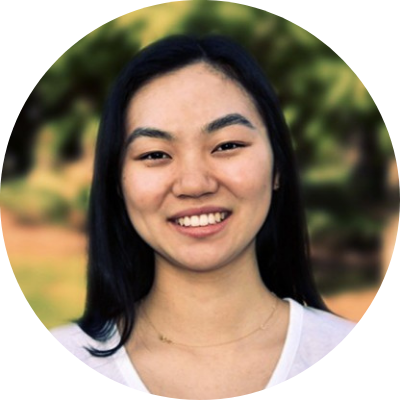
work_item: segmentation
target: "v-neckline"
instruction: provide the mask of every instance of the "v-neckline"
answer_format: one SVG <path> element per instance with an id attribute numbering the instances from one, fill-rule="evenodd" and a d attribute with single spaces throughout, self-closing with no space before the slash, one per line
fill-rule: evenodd
<path id="1" fill-rule="evenodd" d="M 285 381 L 287 378 L 294 361 L 299 345 L 301 335 L 303 319 L 303 307 L 293 299 L 286 298 L 282 300 L 288 301 L 290 307 L 289 310 L 289 322 L 285 340 L 278 362 L 265 389 L 269 388 Z M 126 350 L 124 345 L 118 352 L 114 354 L 116 363 L 128 386 L 145 393 L 151 394 L 139 375 Z M 116 331 L 117 339 L 119 339 L 119 334 L 117 329 Z"/>

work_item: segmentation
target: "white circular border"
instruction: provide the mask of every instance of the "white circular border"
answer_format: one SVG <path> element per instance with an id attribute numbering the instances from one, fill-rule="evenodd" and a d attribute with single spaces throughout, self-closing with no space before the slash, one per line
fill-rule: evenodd
<path id="1" fill-rule="evenodd" d="M 2 164 L 9 137 L 22 106 L 37 83 L 50 66 L 77 41 L 101 25 L 124 14 L 159 3 L 154 1 L 128 1 L 100 2 L 92 0 L 72 0 L 63 3 L 46 0 L 22 1 L 8 2 L 1 6 L 2 22 L 0 29 L 2 41 L 1 83 L 0 154 Z M 395 133 L 399 132 L 398 101 L 400 59 L 397 39 L 400 35 L 396 2 L 344 1 L 281 0 L 277 1 L 243 1 L 238 3 L 259 8 L 283 17 L 307 30 L 333 49 L 352 69 L 365 85 L 379 109 L 390 133 L 395 152 L 399 154 L 399 141 Z M 46 399 L 95 398 L 148 399 L 152 396 L 133 391 L 103 377 L 80 362 L 55 341 L 33 312 L 20 289 L 10 266 L 3 240 L 0 240 L 0 302 L 2 313 L 1 344 L 1 377 L 0 394 L 12 399 L 36 396 Z M 253 398 L 286 399 L 290 397 L 311 400 L 348 398 L 400 398 L 397 367 L 400 356 L 400 328 L 397 293 L 400 280 L 397 264 L 399 249 L 397 244 L 387 275 L 373 303 L 361 321 L 345 341 L 314 367 L 289 381 L 268 390 L 247 396 Z"/>

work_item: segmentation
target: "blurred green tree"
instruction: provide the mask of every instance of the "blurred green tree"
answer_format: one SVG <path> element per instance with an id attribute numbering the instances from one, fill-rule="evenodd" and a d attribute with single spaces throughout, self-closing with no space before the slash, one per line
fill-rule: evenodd
<path id="1" fill-rule="evenodd" d="M 95 135 L 85 134 L 94 129 L 94 121 L 98 121 L 105 98 L 118 72 L 137 51 L 148 43 L 170 34 L 220 34 L 227 35 L 241 44 L 258 60 L 276 89 L 292 133 L 304 188 L 311 236 L 314 244 L 329 242 L 333 249 L 352 246 L 376 251 L 379 245 L 379 236 L 388 208 L 386 177 L 388 168 L 395 156 L 381 115 L 364 86 L 346 64 L 328 47 L 308 32 L 284 19 L 262 10 L 232 3 L 200 0 L 163 4 L 143 9 L 107 23 L 80 40 L 61 56 L 41 79 L 24 106 L 17 121 L 8 146 L 2 179 L 4 183 L 29 172 L 34 166 L 34 146 L 45 126 L 51 126 L 53 161 L 53 169 L 81 158 L 89 136 L 94 147 Z M 82 194 L 87 192 L 80 182 L 75 191 L 76 209 L 82 209 Z M 397 207 L 398 199 L 397 195 L 389 201 Z"/>

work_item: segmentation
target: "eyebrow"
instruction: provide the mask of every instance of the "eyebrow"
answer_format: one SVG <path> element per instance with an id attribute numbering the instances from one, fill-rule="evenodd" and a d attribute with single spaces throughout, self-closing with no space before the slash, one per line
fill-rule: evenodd
<path id="1" fill-rule="evenodd" d="M 219 130 L 228 126 L 235 125 L 242 125 L 250 128 L 255 129 L 254 125 L 246 118 L 240 114 L 236 113 L 232 113 L 224 116 L 213 121 L 205 126 L 204 131 L 208 133 L 211 133 L 217 130 Z"/>
<path id="2" fill-rule="evenodd" d="M 134 129 L 134 130 L 128 137 L 125 143 L 125 147 L 127 147 L 136 139 L 140 137 L 146 137 L 153 138 L 162 139 L 170 141 L 174 139 L 173 135 L 167 132 L 158 129 L 146 127 L 141 127 Z"/>
<path id="3" fill-rule="evenodd" d="M 255 129 L 254 125 L 246 118 L 240 114 L 236 113 L 232 113 L 219 118 L 209 123 L 201 130 L 207 133 L 212 133 L 216 131 L 232 125 L 240 125 L 245 126 L 251 129 Z M 147 137 L 152 138 L 163 139 L 169 141 L 173 141 L 174 137 L 171 133 L 154 128 L 146 127 L 140 127 L 135 129 L 128 137 L 125 143 L 125 149 L 135 140 L 140 137 Z"/>

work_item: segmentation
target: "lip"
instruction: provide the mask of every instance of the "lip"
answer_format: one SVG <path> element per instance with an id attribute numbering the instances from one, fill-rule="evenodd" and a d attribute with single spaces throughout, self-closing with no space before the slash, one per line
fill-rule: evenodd
<path id="1" fill-rule="evenodd" d="M 187 216 L 189 217 L 195 215 L 207 214 L 211 214 L 219 212 L 224 212 L 228 214 L 228 217 L 231 213 L 231 211 L 225 208 L 216 206 L 206 206 L 204 207 L 196 208 L 192 208 L 184 210 L 175 214 L 169 218 L 168 219 L 169 221 L 174 222 L 178 219 Z"/>

